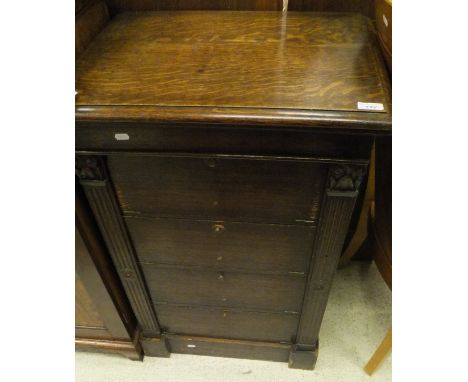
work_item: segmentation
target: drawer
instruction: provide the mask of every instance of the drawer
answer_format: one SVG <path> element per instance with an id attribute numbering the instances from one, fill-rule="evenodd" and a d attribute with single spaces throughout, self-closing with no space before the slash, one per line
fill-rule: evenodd
<path id="1" fill-rule="evenodd" d="M 322 163 L 291 159 L 285 160 L 268 160 L 264 158 L 213 156 L 175 156 L 135 155 L 108 155 L 108 166 L 120 205 L 124 213 L 145 213 L 152 216 L 165 217 L 262 222 L 282 222 L 291 223 L 316 221 L 318 215 L 319 204 L 328 166 Z"/>
<path id="2" fill-rule="evenodd" d="M 140 262 L 188 266 L 192 265 L 206 267 L 244 270 L 307 272 L 310 258 L 315 230 L 314 227 L 285 225 L 206 221 L 197 221 L 180 219 L 127 217 L 126 222 Z"/>
<path id="3" fill-rule="evenodd" d="M 156 305 L 155 309 L 162 329 L 167 332 L 179 334 L 226 338 L 233 339 L 243 339 L 263 341 L 293 342 L 297 330 L 299 319 L 299 315 L 295 314 L 281 314 L 261 312 L 242 311 L 238 311 L 230 309 L 222 309 L 190 307 L 184 307 L 169 305 Z"/>
<path id="4" fill-rule="evenodd" d="M 141 123 L 115 122 L 111 121 L 87 122 L 77 120 L 75 124 L 75 145 L 77 150 L 90 151 L 141 151 L 218 154 L 217 153 L 233 154 L 281 156 L 312 156 L 339 159 L 368 159 L 373 140 L 372 136 L 366 136 L 358 134 L 336 134 L 318 133 L 312 129 L 308 128 L 303 131 L 291 130 L 283 126 L 275 129 L 264 126 L 253 128 L 228 127 L 220 125 L 198 126 L 192 126 L 162 125 L 150 123 Z M 129 140 L 116 140 L 115 134 L 125 134 L 129 135 Z"/>
<path id="5" fill-rule="evenodd" d="M 233 272 L 224 272 L 178 269 L 160 268 L 146 264 L 142 267 L 153 303 L 161 302 L 168 303 L 194 305 L 237 307 L 272 310 L 277 311 L 292 311 L 299 312 L 301 308 L 306 278 L 297 276 L 268 275 L 258 274 L 248 274 Z"/>

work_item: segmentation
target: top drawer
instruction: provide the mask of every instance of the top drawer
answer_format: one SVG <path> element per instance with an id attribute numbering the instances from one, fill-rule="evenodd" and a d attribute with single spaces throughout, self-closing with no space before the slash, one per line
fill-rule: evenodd
<path id="1" fill-rule="evenodd" d="M 108 168 L 123 212 L 129 214 L 143 214 L 162 217 L 175 217 L 266 222 L 311 223 L 317 219 L 321 195 L 326 176 L 327 164 L 293 159 L 267 160 L 261 157 L 193 156 L 119 155 L 108 155 Z"/>

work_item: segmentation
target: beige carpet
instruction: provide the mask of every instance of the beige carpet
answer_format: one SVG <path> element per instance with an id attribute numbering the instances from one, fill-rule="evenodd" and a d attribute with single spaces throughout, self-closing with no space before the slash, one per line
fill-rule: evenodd
<path id="1" fill-rule="evenodd" d="M 80 352 L 76 352 L 76 382 L 119 382 L 123 381 L 148 382 L 232 382 L 243 381 L 247 382 L 304 381 L 320 382 L 391 381 L 391 353 L 385 360 L 372 377 L 368 377 L 362 369 L 384 336 L 391 323 L 391 294 L 381 278 L 374 264 L 355 262 L 345 269 L 337 272 L 335 278 L 321 331 L 319 357 L 314 371 L 290 370 L 285 363 L 244 360 L 239 359 L 172 354 L 170 358 L 154 358 L 146 357 L 143 362 L 134 362 L 118 356 Z"/>

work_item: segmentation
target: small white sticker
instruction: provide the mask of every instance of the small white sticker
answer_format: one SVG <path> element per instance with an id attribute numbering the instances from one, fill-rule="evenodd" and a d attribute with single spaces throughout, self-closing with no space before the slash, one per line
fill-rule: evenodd
<path id="1" fill-rule="evenodd" d="M 382 14 L 383 21 L 386 27 L 388 28 L 388 21 L 385 15 L 386 14 Z"/>
<path id="2" fill-rule="evenodd" d="M 189 348 L 195 348 L 196 346 L 197 345 L 190 344 L 186 346 Z"/>
<path id="3" fill-rule="evenodd" d="M 119 141 L 124 140 L 129 140 L 129 135 L 126 133 L 116 133 L 115 135 L 115 139 Z"/>
<path id="4" fill-rule="evenodd" d="M 384 110 L 384 107 L 382 103 L 371 103 L 361 102 L 357 102 L 357 108 L 360 110 L 369 110 L 380 111 Z"/>

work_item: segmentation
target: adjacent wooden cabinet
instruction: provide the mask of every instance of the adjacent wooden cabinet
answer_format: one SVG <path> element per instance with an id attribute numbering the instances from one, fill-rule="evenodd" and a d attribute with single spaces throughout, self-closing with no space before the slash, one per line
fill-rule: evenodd
<path id="1" fill-rule="evenodd" d="M 290 367 L 308 369 L 315 367 L 319 343 L 319 331 L 334 273 L 358 195 L 365 181 L 373 136 L 391 134 L 391 97 L 386 73 L 366 16 L 344 13 L 214 12 L 121 12 L 98 34 L 76 62 L 76 173 L 141 329 L 140 341 L 147 356 L 169 356 L 171 352 L 252 358 L 289 362 Z"/>
<path id="2" fill-rule="evenodd" d="M 375 0 L 375 22 L 377 33 L 378 38 L 383 55 L 387 64 L 387 66 L 391 74 L 392 66 L 392 0 Z"/>
<path id="3" fill-rule="evenodd" d="M 87 350 L 117 353 L 134 360 L 142 360 L 142 351 L 138 339 L 137 324 L 109 257 L 103 245 L 93 218 L 79 189 L 77 189 L 75 206 L 76 214 L 75 243 L 75 345 L 78 350 Z"/>

